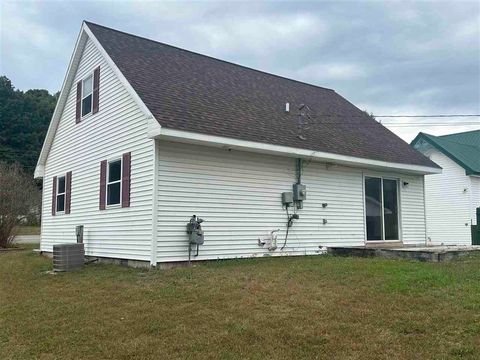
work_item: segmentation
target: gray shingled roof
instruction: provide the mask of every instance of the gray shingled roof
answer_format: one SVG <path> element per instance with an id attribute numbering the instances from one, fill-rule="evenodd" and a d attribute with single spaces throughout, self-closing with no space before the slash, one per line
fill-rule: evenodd
<path id="1" fill-rule="evenodd" d="M 439 167 L 376 121 L 332 90 L 277 76 L 199 54 L 87 22 L 87 25 L 162 127 L 238 139 L 391 162 L 435 167 Z M 298 109 L 301 104 L 307 105 L 310 110 L 311 119 L 303 128 L 299 138 Z M 285 112 L 286 102 L 290 103 L 290 113 Z"/>

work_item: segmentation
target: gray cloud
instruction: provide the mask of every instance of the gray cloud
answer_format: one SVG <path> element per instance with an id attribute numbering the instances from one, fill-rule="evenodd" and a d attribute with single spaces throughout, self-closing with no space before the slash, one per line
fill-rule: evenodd
<path id="1" fill-rule="evenodd" d="M 57 1 L 37 2 L 3 1 L 1 11 L 1 73 L 7 75 L 19 89 L 46 88 L 53 92 L 59 90 L 82 20 L 84 19 L 202 53 L 281 75 L 332 88 L 358 106 L 377 114 L 480 113 L 480 4 L 476 2 L 235 2 L 125 2 L 95 1 L 61 2 Z M 419 130 L 439 134 L 480 128 L 480 118 L 459 121 L 479 121 L 476 126 L 406 127 L 392 127 L 392 130 L 407 140 L 411 140 Z M 397 121 L 419 124 L 419 120 L 401 119 Z M 427 120 L 436 123 L 444 120 Z"/>

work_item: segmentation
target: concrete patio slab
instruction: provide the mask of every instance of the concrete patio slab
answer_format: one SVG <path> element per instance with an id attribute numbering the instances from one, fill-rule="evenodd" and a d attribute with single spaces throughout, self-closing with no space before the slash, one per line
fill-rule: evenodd
<path id="1" fill-rule="evenodd" d="M 374 248 L 366 247 L 329 247 L 327 251 L 330 254 L 338 256 L 378 257 L 389 258 L 393 259 L 397 258 L 431 262 L 435 262 L 450 261 L 455 259 L 473 254 L 480 254 L 480 246 L 475 246 L 442 246 L 420 247 L 403 247 L 387 248 L 378 247 Z"/>

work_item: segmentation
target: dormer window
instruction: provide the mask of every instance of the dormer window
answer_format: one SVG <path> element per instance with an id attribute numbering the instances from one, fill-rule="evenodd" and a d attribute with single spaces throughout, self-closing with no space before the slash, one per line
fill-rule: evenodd
<path id="1" fill-rule="evenodd" d="M 92 113 L 93 105 L 93 77 L 94 76 L 90 75 L 82 81 L 82 90 L 81 111 L 82 117 Z"/>

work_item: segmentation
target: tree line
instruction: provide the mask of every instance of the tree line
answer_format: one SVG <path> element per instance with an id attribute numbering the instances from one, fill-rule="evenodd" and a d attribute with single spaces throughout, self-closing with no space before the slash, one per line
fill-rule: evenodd
<path id="1" fill-rule="evenodd" d="M 15 89 L 10 80 L 5 76 L 0 76 L 0 161 L 9 164 L 18 163 L 24 170 L 27 173 L 33 174 L 34 169 L 56 104 L 59 93 L 51 94 L 46 90 L 34 89 L 26 91 L 22 91 Z"/>
<path id="2" fill-rule="evenodd" d="M 0 248 L 14 246 L 14 239 L 20 225 L 37 225 L 40 220 L 41 182 L 34 182 L 33 173 L 59 94 L 51 94 L 46 90 L 31 89 L 25 92 L 15 89 L 10 80 L 5 76 L 0 76 Z"/>

